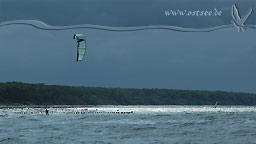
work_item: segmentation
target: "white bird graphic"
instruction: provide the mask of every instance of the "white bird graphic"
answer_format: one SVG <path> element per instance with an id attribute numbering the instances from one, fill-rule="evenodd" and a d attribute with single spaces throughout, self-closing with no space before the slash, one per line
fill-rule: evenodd
<path id="1" fill-rule="evenodd" d="M 241 19 L 241 16 L 239 15 L 239 11 L 235 4 L 232 6 L 232 13 L 233 21 L 232 21 L 235 27 L 236 26 L 238 28 L 238 32 L 242 31 L 244 32 L 246 28 L 245 23 L 248 18 L 252 12 L 253 10 L 252 8 L 250 9 L 248 14 L 246 15 Z"/>

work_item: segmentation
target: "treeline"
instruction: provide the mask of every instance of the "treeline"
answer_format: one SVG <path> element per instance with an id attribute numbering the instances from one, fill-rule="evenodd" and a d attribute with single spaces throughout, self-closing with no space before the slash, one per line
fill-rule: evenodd
<path id="1" fill-rule="evenodd" d="M 216 91 L 183 90 L 159 89 L 139 89 L 117 88 L 86 87 L 59 86 L 55 85 L 33 84 L 28 84 L 17 82 L 9 82 L 5 83 L 0 83 L 0 104 L 5 105 L 17 105 L 21 104 L 30 105 L 214 105 L 217 100 L 221 105 L 256 105 L 256 94 L 243 93 Z"/>

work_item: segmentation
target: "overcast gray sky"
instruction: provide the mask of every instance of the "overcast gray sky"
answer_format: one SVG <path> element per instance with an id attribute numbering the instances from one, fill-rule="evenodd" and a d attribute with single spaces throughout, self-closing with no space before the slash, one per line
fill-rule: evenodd
<path id="1" fill-rule="evenodd" d="M 186 33 L 163 30 L 149 30 L 137 32 L 110 32 L 95 30 L 89 30 L 83 29 L 79 30 L 59 31 L 41 31 L 28 26 L 9 26 L 0 29 L 0 65 L 1 81 L 17 81 L 33 83 L 39 83 L 69 85 L 100 86 L 109 87 L 148 88 L 194 89 L 207 90 L 223 90 L 232 91 L 255 92 L 256 79 L 255 75 L 256 71 L 256 48 L 255 37 L 256 31 L 252 29 L 247 29 L 247 31 L 239 34 L 235 28 L 224 29 L 208 33 Z M 76 42 L 72 39 L 73 33 L 85 33 L 88 43 L 88 50 L 84 61 L 81 63 L 76 63 Z"/>
<path id="2" fill-rule="evenodd" d="M 231 12 L 231 8 L 233 4 L 236 4 L 240 11 L 240 15 L 243 16 L 249 12 L 249 8 L 256 8 L 256 0 L 0 0 L 0 20 L 1 22 L 13 20 L 39 20 L 51 25 L 66 25 L 89 24 L 109 26 L 119 26 L 117 27 L 130 26 L 161 25 L 169 25 L 190 28 L 202 28 L 223 25 L 230 24 L 232 19 Z M 193 11 L 215 11 L 213 10 L 222 11 L 221 16 L 205 16 L 201 17 L 195 16 L 166 16 L 165 11 Z M 246 23 L 252 24 L 256 24 L 256 19 L 250 18 Z M 251 17 L 256 17 L 256 13 L 252 13 Z"/>
<path id="3" fill-rule="evenodd" d="M 145 88 L 193 89 L 202 90 L 219 90 L 232 91 L 251 92 L 256 93 L 256 44 L 255 39 L 256 29 L 248 29 L 244 32 L 238 33 L 236 28 L 229 28 L 207 33 L 197 32 L 190 33 L 178 32 L 167 30 L 149 30 L 134 32 L 110 32 L 84 29 L 57 31 L 47 31 L 39 30 L 29 26 L 16 25 L 0 27 L 0 82 L 15 81 L 34 83 L 40 83 L 64 85 L 108 87 Z M 88 46 L 87 53 L 83 62 L 79 63 L 76 62 L 76 42 L 72 38 L 74 33 L 82 33 L 86 35 Z"/>

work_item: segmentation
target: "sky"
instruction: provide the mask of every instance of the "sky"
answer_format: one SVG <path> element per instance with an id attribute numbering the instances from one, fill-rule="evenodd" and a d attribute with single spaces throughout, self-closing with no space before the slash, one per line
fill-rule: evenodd
<path id="1" fill-rule="evenodd" d="M 202 28 L 230 24 L 232 18 L 231 15 L 231 8 L 233 4 L 236 4 L 240 11 L 241 16 L 245 15 L 249 10 L 249 8 L 256 8 L 256 0 L 180 0 L 106 0 L 33 0 L 0 0 L 0 21 L 2 22 L 14 20 L 39 20 L 51 25 L 55 25 L 59 26 L 66 25 L 89 24 L 109 26 L 122 27 L 153 25 L 169 25 L 190 28 Z M 196 16 L 166 16 L 164 12 L 169 10 L 178 11 L 214 11 L 214 9 L 222 12 L 221 16 L 200 17 Z M 256 19 L 248 19 L 247 23 L 252 24 L 256 24 Z M 252 13 L 251 17 L 256 17 L 256 13 Z"/>
<path id="2" fill-rule="evenodd" d="M 178 89 L 201 90 L 217 90 L 256 93 L 256 44 L 255 40 L 256 30 L 248 28 L 245 32 L 237 32 L 236 27 L 223 29 L 211 32 L 180 32 L 168 30 L 148 30 L 133 32 L 111 32 L 99 30 L 85 29 L 81 29 L 57 31 L 46 31 L 36 29 L 30 26 L 20 25 L 13 25 L 0 27 L 0 82 L 16 81 L 28 83 L 43 83 L 53 85 L 90 86 L 99 87 L 140 88 L 159 88 Z M 81 63 L 76 63 L 76 41 L 72 39 L 74 33 L 82 33 L 86 35 L 88 46 L 87 53 L 84 59 Z"/>

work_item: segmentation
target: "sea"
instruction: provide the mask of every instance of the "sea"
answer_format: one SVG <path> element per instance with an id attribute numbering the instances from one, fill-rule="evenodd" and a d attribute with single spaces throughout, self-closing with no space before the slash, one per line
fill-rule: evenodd
<path id="1" fill-rule="evenodd" d="M 216 106 L 189 106 L 163 105 L 157 106 L 148 105 L 144 106 L 72 106 L 68 107 L 48 106 L 49 116 L 45 112 L 46 107 L 0 107 L 0 143 L 7 144 L 256 144 L 256 107 L 252 106 Z"/>

